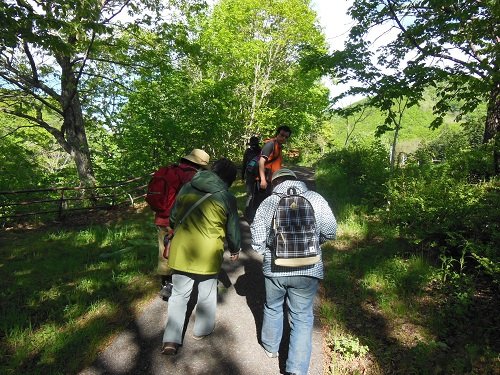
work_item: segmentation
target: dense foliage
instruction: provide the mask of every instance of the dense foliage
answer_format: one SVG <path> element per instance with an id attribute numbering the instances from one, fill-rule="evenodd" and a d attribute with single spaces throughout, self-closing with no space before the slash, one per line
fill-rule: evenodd
<path id="1" fill-rule="evenodd" d="M 135 173 L 176 159 L 193 147 L 204 148 L 215 158 L 225 155 L 239 161 L 250 135 L 260 135 L 263 139 L 273 136 L 277 126 L 285 123 L 293 129 L 294 135 L 292 141 L 297 147 L 308 142 L 308 135 L 318 126 L 322 113 L 328 104 L 326 88 L 319 83 L 321 75 L 318 69 L 303 70 L 301 62 L 310 51 L 326 52 L 325 40 L 315 23 L 315 16 L 304 1 L 292 0 L 273 2 L 223 0 L 217 3 L 211 12 L 191 14 L 183 28 L 174 30 L 179 42 L 172 51 L 169 39 L 149 35 L 134 36 L 132 41 L 150 40 L 155 53 L 148 57 L 151 66 L 141 70 L 134 83 L 134 91 L 127 95 L 127 103 L 120 115 L 116 129 L 119 147 L 127 151 L 120 160 L 120 164 L 125 165 Z M 131 146 L 140 143 L 141 149 Z"/>
<path id="2" fill-rule="evenodd" d="M 388 202 L 385 216 L 390 224 L 397 225 L 403 235 L 407 236 L 416 243 L 435 252 L 445 258 L 449 257 L 461 262 L 468 272 L 475 272 L 475 268 L 490 275 L 498 283 L 500 279 L 499 257 L 500 233 L 500 213 L 498 209 L 500 202 L 500 185 L 496 179 L 489 180 L 493 173 L 492 166 L 488 163 L 492 145 L 482 145 L 475 148 L 468 146 L 464 136 L 459 134 L 449 134 L 447 140 L 439 139 L 423 148 L 412 157 L 407 165 L 399 170 L 389 184 Z M 437 153 L 441 158 L 435 163 L 431 162 Z"/>
<path id="3" fill-rule="evenodd" d="M 491 165 L 491 144 L 484 145 L 468 127 L 467 131 L 448 130 L 434 139 L 423 143 L 403 164 L 390 171 L 387 149 L 378 142 L 353 142 L 348 146 L 328 154 L 317 163 L 317 185 L 329 200 L 340 223 L 337 241 L 324 249 L 326 260 L 325 291 L 327 297 L 321 313 L 329 328 L 326 342 L 330 350 L 330 374 L 363 373 L 376 375 L 390 373 L 431 373 L 438 367 L 442 373 L 489 374 L 498 366 L 498 293 L 500 285 L 500 227 L 500 185 Z"/>

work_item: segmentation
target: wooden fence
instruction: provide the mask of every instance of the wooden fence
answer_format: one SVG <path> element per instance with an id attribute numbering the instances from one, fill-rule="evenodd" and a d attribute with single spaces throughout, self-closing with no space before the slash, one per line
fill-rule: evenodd
<path id="1" fill-rule="evenodd" d="M 22 220 L 29 221 L 39 218 L 62 220 L 69 212 L 102 209 L 106 209 L 125 204 L 132 204 L 145 198 L 147 184 L 152 175 L 147 175 L 110 185 L 97 186 L 92 188 L 78 187 L 69 187 L 8 191 L 0 191 L 0 224 L 10 223 Z"/>

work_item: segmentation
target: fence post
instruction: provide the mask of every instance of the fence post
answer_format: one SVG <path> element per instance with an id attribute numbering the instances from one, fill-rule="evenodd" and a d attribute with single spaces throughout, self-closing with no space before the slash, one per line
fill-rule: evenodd
<path id="1" fill-rule="evenodd" d="M 59 203 L 58 220 L 62 220 L 62 215 L 64 200 L 64 189 L 61 189 L 61 195 Z"/>

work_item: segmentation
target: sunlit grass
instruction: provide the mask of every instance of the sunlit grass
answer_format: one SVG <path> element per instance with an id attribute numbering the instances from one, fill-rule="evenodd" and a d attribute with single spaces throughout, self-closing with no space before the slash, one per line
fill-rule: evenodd
<path id="1" fill-rule="evenodd" d="M 426 327 L 426 321 L 432 313 L 420 304 L 419 298 L 431 281 L 435 271 L 431 265 L 421 256 L 411 252 L 409 244 L 399 239 L 397 230 L 389 228 L 378 222 L 377 217 L 366 213 L 368 208 L 343 201 L 337 213 L 338 223 L 337 239 L 323 246 L 325 262 L 325 275 L 322 302 L 319 308 L 319 315 L 327 328 L 326 343 L 330 350 L 331 362 L 326 372 L 333 374 L 345 374 L 362 373 L 369 369 L 371 374 L 383 374 L 384 370 L 380 360 L 385 354 L 383 337 L 390 336 L 403 347 L 418 345 L 417 360 L 423 360 L 427 345 L 433 336 Z M 404 329 L 409 323 L 413 334 L 405 336 Z M 404 369 L 415 365 L 410 362 L 398 364 Z M 320 193 L 323 185 L 319 184 Z"/>
<path id="2" fill-rule="evenodd" d="M 155 270 L 157 252 L 156 233 L 148 210 L 144 215 L 131 212 L 125 222 L 61 230 L 37 230 L 11 234 L 13 241 L 6 241 L 1 251 L 3 261 L 0 269 L 3 285 L 0 310 L 1 314 L 0 329 L 3 337 L 0 348 L 0 374 L 32 373 L 63 374 L 76 372 L 89 362 L 103 343 L 118 329 L 133 317 L 133 312 L 142 302 L 157 293 Z M 71 353 L 79 353 L 78 357 Z"/>

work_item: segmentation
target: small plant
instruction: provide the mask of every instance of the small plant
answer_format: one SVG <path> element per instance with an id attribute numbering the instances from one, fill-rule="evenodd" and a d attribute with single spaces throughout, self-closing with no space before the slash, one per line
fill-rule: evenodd
<path id="1" fill-rule="evenodd" d="M 368 346 L 362 345 L 357 337 L 348 335 L 346 336 L 334 337 L 331 341 L 332 350 L 337 353 L 344 357 L 345 359 L 350 361 L 356 358 L 361 357 L 368 353 L 369 349 Z"/>

